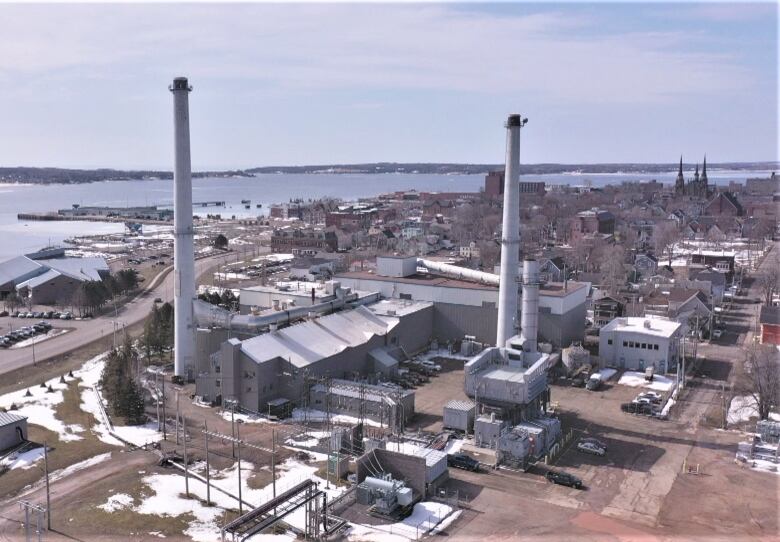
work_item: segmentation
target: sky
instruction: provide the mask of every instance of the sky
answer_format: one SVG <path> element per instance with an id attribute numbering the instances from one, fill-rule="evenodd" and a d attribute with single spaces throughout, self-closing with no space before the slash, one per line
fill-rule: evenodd
<path id="1" fill-rule="evenodd" d="M 193 170 L 262 166 L 372 162 L 377 161 L 420 162 L 503 163 L 506 115 L 517 112 L 530 119 L 522 134 L 521 160 L 526 163 L 675 162 L 682 153 L 688 163 L 707 155 L 709 162 L 778 160 L 778 8 L 776 4 L 586 3 L 526 4 L 138 4 L 22 5 L 0 4 L 0 166 L 98 167 L 172 169 L 172 98 L 167 88 L 174 76 L 188 76 L 194 89 L 190 96 Z"/>

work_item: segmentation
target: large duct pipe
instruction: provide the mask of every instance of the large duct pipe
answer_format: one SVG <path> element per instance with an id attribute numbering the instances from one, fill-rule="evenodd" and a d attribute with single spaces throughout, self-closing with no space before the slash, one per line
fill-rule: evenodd
<path id="1" fill-rule="evenodd" d="M 192 211 L 192 192 L 188 95 L 191 89 L 186 78 L 178 76 L 169 88 L 174 97 L 174 128 L 175 150 L 174 185 L 174 346 L 175 357 L 174 368 L 175 375 L 189 379 L 194 367 L 195 333 L 193 322 L 193 303 L 195 299 L 194 238 Z"/>
<path id="2" fill-rule="evenodd" d="M 504 191 L 499 298 L 496 346 L 504 347 L 508 339 L 516 334 L 518 306 L 518 274 L 520 239 L 519 232 L 519 171 L 520 149 L 520 128 L 526 121 L 522 119 L 520 115 L 514 114 L 509 116 L 506 124 L 507 132 L 506 159 Z"/>
<path id="3" fill-rule="evenodd" d="M 344 297 L 310 306 L 303 306 L 279 311 L 264 315 L 236 315 L 230 312 L 197 299 L 194 304 L 196 320 L 199 326 L 215 326 L 236 331 L 257 332 L 272 325 L 286 325 L 296 320 L 307 317 L 311 313 L 320 314 L 334 312 L 350 303 L 359 301 L 357 293 L 348 293 Z"/>
<path id="4" fill-rule="evenodd" d="M 417 258 L 417 265 L 425 268 L 431 271 L 437 272 L 461 280 L 474 281 L 493 286 L 499 286 L 499 276 L 494 274 L 462 267 L 450 264 L 432 261 L 427 259 Z"/>
<path id="5" fill-rule="evenodd" d="M 529 258 L 524 261 L 523 278 L 522 313 L 521 324 L 522 328 L 521 335 L 521 344 L 523 344 L 523 350 L 527 352 L 537 352 L 537 346 L 538 323 L 539 303 L 539 263 L 534 259 Z"/>

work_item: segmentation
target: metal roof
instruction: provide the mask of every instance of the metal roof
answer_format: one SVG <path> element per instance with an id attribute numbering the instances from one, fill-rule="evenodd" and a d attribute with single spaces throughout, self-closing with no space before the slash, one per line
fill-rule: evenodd
<path id="1" fill-rule="evenodd" d="M 100 257 L 88 257 L 86 258 L 59 258 L 43 260 L 37 260 L 40 264 L 56 270 L 65 275 L 81 280 L 85 280 L 98 281 L 102 279 L 100 272 L 105 273 L 109 271 L 108 265 L 104 259 Z"/>
<path id="2" fill-rule="evenodd" d="M 34 288 L 40 285 L 61 275 L 58 271 L 50 269 L 42 274 L 34 277 L 18 284 L 16 288 L 24 288 L 22 287 Z"/>
<path id="3" fill-rule="evenodd" d="M 10 425 L 17 423 L 21 421 L 26 421 L 27 417 L 16 414 L 9 412 L 0 412 L 0 427 Z"/>
<path id="4" fill-rule="evenodd" d="M 299 368 L 339 353 L 347 349 L 364 344 L 374 337 L 384 335 L 398 324 L 398 319 L 379 318 L 363 306 L 353 309 L 314 319 L 276 331 L 270 332 L 241 342 L 241 351 L 260 364 L 275 358 L 283 358 Z"/>
<path id="5" fill-rule="evenodd" d="M 451 400 L 445 404 L 445 409 L 460 411 L 465 411 L 467 412 L 475 409 L 475 404 L 470 401 L 462 400 Z"/>
<path id="6" fill-rule="evenodd" d="M 15 281 L 24 276 L 34 272 L 42 266 L 38 263 L 25 256 L 19 256 L 1 263 L 0 264 L 0 285 Z"/>

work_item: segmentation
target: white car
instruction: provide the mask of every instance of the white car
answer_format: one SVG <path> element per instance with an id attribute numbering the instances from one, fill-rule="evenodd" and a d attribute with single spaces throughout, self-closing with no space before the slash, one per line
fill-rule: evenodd
<path id="1" fill-rule="evenodd" d="M 723 331 L 719 329 L 717 329 L 713 331 L 712 336 L 714 339 L 718 339 L 722 337 L 723 333 Z"/>
<path id="2" fill-rule="evenodd" d="M 599 456 L 602 457 L 606 454 L 606 450 L 594 442 L 589 440 L 580 440 L 577 445 L 577 450 L 581 452 Z"/>
<path id="3" fill-rule="evenodd" d="M 421 365 L 437 372 L 441 371 L 441 366 L 429 360 L 422 360 Z"/>

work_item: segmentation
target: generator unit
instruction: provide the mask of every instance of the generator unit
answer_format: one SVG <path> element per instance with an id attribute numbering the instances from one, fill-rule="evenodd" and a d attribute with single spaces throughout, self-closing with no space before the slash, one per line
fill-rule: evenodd
<path id="1" fill-rule="evenodd" d="M 383 515 L 390 515 L 400 506 L 408 506 L 412 504 L 413 500 L 413 492 L 411 488 L 406 487 L 402 481 L 392 479 L 391 474 L 384 474 L 377 477 L 366 477 L 364 481 L 357 486 L 356 500 L 360 504 L 372 506 L 372 511 Z"/>

